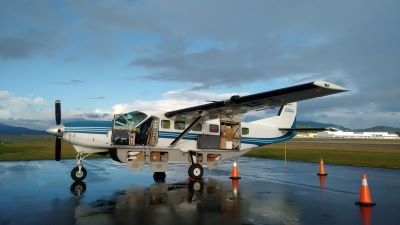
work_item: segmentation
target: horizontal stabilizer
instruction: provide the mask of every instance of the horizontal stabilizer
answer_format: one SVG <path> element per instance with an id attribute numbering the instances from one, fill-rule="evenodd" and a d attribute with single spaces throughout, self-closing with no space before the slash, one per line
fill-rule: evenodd
<path id="1" fill-rule="evenodd" d="M 333 127 L 328 127 L 326 128 L 279 128 L 279 130 L 284 131 L 293 131 L 306 132 L 311 131 L 309 132 L 314 131 L 337 131 L 339 130 Z"/>

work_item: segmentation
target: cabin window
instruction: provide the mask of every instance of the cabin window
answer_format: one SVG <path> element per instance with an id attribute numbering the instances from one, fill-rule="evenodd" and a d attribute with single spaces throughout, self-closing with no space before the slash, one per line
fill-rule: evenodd
<path id="1" fill-rule="evenodd" d="M 174 126 L 175 129 L 178 130 L 184 130 L 185 128 L 185 122 L 183 121 L 175 121 Z"/>
<path id="2" fill-rule="evenodd" d="M 170 120 L 161 120 L 161 127 L 165 129 L 169 129 L 170 127 Z"/>
<path id="3" fill-rule="evenodd" d="M 210 124 L 209 128 L 209 132 L 218 133 L 219 131 L 219 126 L 215 124 Z"/>
<path id="4" fill-rule="evenodd" d="M 196 124 L 192 129 L 194 131 L 202 131 L 202 124 L 200 123 Z"/>
<path id="5" fill-rule="evenodd" d="M 249 128 L 243 127 L 242 130 L 242 135 L 248 135 L 249 133 Z"/>

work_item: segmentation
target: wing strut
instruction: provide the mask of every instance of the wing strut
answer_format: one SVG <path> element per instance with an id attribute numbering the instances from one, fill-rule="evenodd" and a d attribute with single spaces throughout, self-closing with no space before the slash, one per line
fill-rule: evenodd
<path id="1" fill-rule="evenodd" d="M 196 125 L 199 120 L 203 117 L 205 117 L 201 115 L 197 117 L 183 132 L 172 142 L 171 142 L 170 146 L 173 146 L 177 144 L 183 137 L 185 135 L 192 129 L 192 127 Z"/>

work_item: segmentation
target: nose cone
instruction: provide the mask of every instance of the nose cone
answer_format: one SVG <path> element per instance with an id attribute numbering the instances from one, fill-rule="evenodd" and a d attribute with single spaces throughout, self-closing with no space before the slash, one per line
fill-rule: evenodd
<path id="1" fill-rule="evenodd" d="M 61 125 L 57 125 L 59 126 L 52 127 L 46 130 L 47 133 L 51 135 L 58 136 L 62 136 L 64 127 Z"/>

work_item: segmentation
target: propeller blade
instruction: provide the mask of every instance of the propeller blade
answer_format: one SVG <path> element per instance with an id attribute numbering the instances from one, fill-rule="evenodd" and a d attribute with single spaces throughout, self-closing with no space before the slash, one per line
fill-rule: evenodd
<path id="1" fill-rule="evenodd" d="M 55 148 L 55 159 L 56 161 L 60 161 L 61 157 L 61 137 L 56 137 Z"/>
<path id="2" fill-rule="evenodd" d="M 55 103 L 55 115 L 56 125 L 60 125 L 61 123 L 61 105 L 60 100 L 56 100 Z"/>

